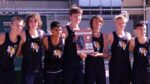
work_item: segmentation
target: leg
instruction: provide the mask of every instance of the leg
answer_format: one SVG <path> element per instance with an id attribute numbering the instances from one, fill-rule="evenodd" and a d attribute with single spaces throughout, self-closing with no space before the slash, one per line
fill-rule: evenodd
<path id="1" fill-rule="evenodd" d="M 85 71 L 85 84 L 94 84 L 95 79 L 96 77 L 96 73 L 95 68 L 93 64 L 86 64 Z"/>
<path id="2" fill-rule="evenodd" d="M 96 76 L 96 84 L 106 84 L 106 80 L 105 69 L 104 65 L 101 65 L 101 68 L 100 65 L 97 65 L 96 73 L 97 71 Z"/>
<path id="3" fill-rule="evenodd" d="M 34 84 L 42 84 L 43 82 L 43 77 L 42 73 L 38 72 L 39 73 L 35 73 L 34 76 Z"/>
<path id="4" fill-rule="evenodd" d="M 75 80 L 75 84 L 84 84 L 84 78 L 83 67 L 75 67 L 74 70 L 74 74 L 75 78 L 74 82 Z"/>
<path id="5" fill-rule="evenodd" d="M 73 84 L 73 78 L 74 78 L 73 74 L 72 67 L 65 67 L 63 71 L 63 84 Z"/>

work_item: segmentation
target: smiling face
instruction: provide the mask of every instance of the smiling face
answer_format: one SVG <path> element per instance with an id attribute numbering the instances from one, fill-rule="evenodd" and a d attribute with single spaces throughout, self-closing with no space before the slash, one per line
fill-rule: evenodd
<path id="1" fill-rule="evenodd" d="M 62 32 L 62 28 L 60 27 L 54 27 L 51 31 L 52 35 L 56 37 L 61 37 Z"/>
<path id="2" fill-rule="evenodd" d="M 61 37 L 62 33 L 62 29 L 61 24 L 57 21 L 53 21 L 53 23 L 52 21 L 50 25 L 51 31 L 49 31 L 53 34 L 51 35 L 57 38 Z"/>
<path id="3" fill-rule="evenodd" d="M 19 18 L 21 17 L 16 17 L 11 23 L 10 25 L 11 29 L 14 33 L 14 34 L 18 34 L 17 35 L 21 33 L 23 29 L 24 25 L 24 23 L 23 19 Z"/>

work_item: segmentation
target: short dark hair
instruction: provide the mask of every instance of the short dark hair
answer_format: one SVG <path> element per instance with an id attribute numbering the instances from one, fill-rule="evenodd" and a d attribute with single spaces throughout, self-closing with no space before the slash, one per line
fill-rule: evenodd
<path id="1" fill-rule="evenodd" d="M 137 29 L 139 27 L 143 27 L 147 25 L 143 22 L 141 21 L 137 23 L 134 27 L 134 29 Z"/>
<path id="2" fill-rule="evenodd" d="M 51 30 L 57 27 L 61 27 L 61 26 L 60 22 L 56 21 L 52 21 L 54 22 L 51 22 L 50 27 Z"/>
<path id="3" fill-rule="evenodd" d="M 83 14 L 83 10 L 79 7 L 75 5 L 73 5 L 71 9 L 69 11 L 69 15 L 76 14 Z"/>

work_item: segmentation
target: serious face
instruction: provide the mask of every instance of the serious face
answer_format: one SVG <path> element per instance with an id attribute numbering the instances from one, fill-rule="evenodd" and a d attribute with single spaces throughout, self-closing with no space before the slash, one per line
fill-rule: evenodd
<path id="1" fill-rule="evenodd" d="M 92 30 L 96 32 L 98 30 L 101 28 L 103 23 L 102 22 L 102 21 L 96 18 L 94 18 L 92 22 Z"/>
<path id="2" fill-rule="evenodd" d="M 75 24 L 79 24 L 80 23 L 82 18 L 82 14 L 74 14 L 70 15 L 69 19 L 70 17 L 70 22 L 74 23 Z"/>
<path id="3" fill-rule="evenodd" d="M 138 37 L 139 36 L 142 37 L 142 36 L 146 36 L 146 30 L 147 32 L 146 25 L 143 26 L 139 27 L 136 29 L 136 33 Z"/>
<path id="4" fill-rule="evenodd" d="M 34 29 L 38 28 L 38 23 L 39 25 L 38 21 L 34 18 L 30 18 L 29 21 L 29 27 Z"/>
<path id="5" fill-rule="evenodd" d="M 121 19 L 117 19 L 115 22 L 116 29 L 121 31 L 125 29 L 126 23 L 125 21 Z"/>

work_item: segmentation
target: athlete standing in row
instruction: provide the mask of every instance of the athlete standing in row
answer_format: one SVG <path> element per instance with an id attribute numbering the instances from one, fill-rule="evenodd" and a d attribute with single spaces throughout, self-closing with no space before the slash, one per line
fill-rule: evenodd
<path id="1" fill-rule="evenodd" d="M 74 6 L 76 7 L 72 7 L 69 11 L 69 20 L 70 20 L 69 24 L 64 27 L 63 30 L 64 34 L 66 35 L 65 44 L 64 50 L 63 65 L 63 74 L 64 84 L 84 84 L 84 80 L 83 67 L 83 61 L 86 57 L 86 54 L 82 54 L 78 55 L 77 52 L 75 37 L 75 30 L 80 30 L 79 25 L 79 24 L 81 21 L 83 12 L 81 8 Z"/>
<path id="2" fill-rule="evenodd" d="M 64 44 L 64 40 L 62 36 L 62 31 L 61 24 L 59 22 L 55 21 L 53 21 L 50 26 L 50 29 L 51 35 L 48 35 L 44 37 L 43 42 L 45 51 L 44 66 L 44 79 L 45 83 L 43 84 L 62 84 L 62 66 L 63 54 Z"/>
<path id="3" fill-rule="evenodd" d="M 107 37 L 108 42 L 111 47 L 111 57 L 109 63 L 109 74 L 110 84 L 130 84 L 131 76 L 130 77 L 131 73 L 131 69 L 129 55 L 129 42 L 131 38 L 131 37 L 130 33 L 125 31 L 126 24 L 127 22 L 127 18 L 125 16 L 121 15 L 117 15 L 114 20 L 116 28 L 116 31 L 113 32 L 108 34 L 108 39 Z"/>
<path id="4" fill-rule="evenodd" d="M 26 20 L 26 24 L 27 30 L 24 31 L 21 36 L 23 37 L 23 42 L 22 40 L 20 47 L 21 45 L 21 49 L 20 49 L 22 53 L 23 57 L 22 64 L 22 69 L 21 67 L 22 73 L 22 84 L 42 84 L 43 79 L 42 76 L 42 63 L 43 53 L 42 44 L 42 40 L 44 33 L 41 29 L 40 31 L 41 25 L 42 27 L 42 22 L 39 14 L 32 14 L 28 16 Z"/>
<path id="5" fill-rule="evenodd" d="M 101 32 L 101 28 L 103 24 L 103 22 L 104 22 L 102 17 L 98 15 L 97 16 L 93 16 L 91 20 L 90 19 L 90 24 L 92 31 L 92 41 L 94 49 L 95 52 L 91 53 L 93 54 L 87 55 L 85 66 L 85 83 L 88 84 L 106 84 L 105 68 L 104 59 L 104 57 L 108 57 L 108 51 L 106 39 L 106 35 Z"/>
<path id="6" fill-rule="evenodd" d="M 147 30 L 146 28 L 146 24 L 142 22 L 140 22 L 136 24 L 134 29 L 137 37 L 131 40 L 130 43 L 130 50 L 133 52 L 134 58 L 132 72 L 132 84 L 150 84 L 150 41 L 146 35 Z"/>
<path id="7" fill-rule="evenodd" d="M 0 84 L 16 84 L 16 79 L 14 67 L 14 59 L 17 53 L 17 52 L 21 38 L 20 37 L 20 33 L 22 32 L 24 25 L 24 20 L 20 17 L 16 16 L 12 18 L 10 25 L 10 32 L 4 32 L 0 33 Z"/>

